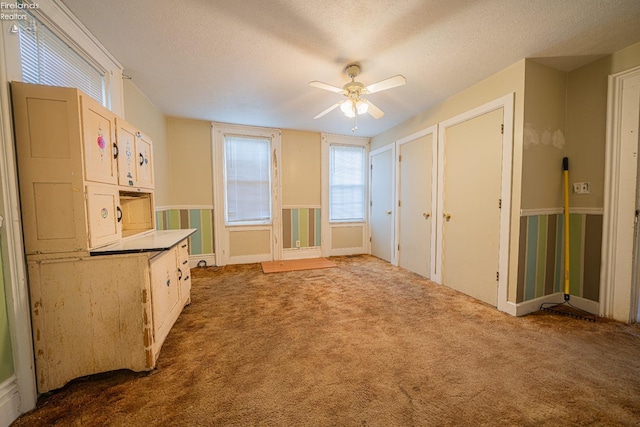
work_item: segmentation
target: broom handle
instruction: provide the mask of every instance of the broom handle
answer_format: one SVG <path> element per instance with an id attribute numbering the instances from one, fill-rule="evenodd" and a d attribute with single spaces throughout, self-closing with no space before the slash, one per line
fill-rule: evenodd
<path id="1" fill-rule="evenodd" d="M 569 218 L 569 161 L 568 157 L 563 157 L 564 197 L 564 240 L 565 244 L 564 251 L 564 256 L 565 260 L 564 267 L 564 289 L 565 299 L 570 293 L 570 241 Z"/>

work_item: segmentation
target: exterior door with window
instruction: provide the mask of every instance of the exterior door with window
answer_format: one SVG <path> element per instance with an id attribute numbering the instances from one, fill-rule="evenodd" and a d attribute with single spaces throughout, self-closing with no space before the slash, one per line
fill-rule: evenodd
<path id="1" fill-rule="evenodd" d="M 322 134 L 322 206 L 329 207 L 322 210 L 322 252 L 323 256 L 347 255 L 369 253 L 368 239 L 367 212 L 366 207 L 368 203 L 367 182 L 367 158 L 368 138 L 342 136 L 327 134 Z"/>
<path id="2" fill-rule="evenodd" d="M 280 131 L 274 129 L 254 128 L 245 126 L 223 125 L 213 124 L 214 139 L 214 190 L 216 206 L 214 213 L 216 225 L 215 241 L 216 265 L 259 262 L 281 259 L 281 234 L 279 184 Z"/>

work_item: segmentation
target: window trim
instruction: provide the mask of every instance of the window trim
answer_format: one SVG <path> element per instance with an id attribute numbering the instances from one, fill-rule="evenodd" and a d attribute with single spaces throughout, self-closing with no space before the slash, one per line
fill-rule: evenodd
<path id="1" fill-rule="evenodd" d="M 124 117 L 124 97 L 122 77 L 123 73 L 123 67 L 74 15 L 60 0 L 50 0 L 50 1 L 38 3 L 38 9 L 28 10 L 32 14 L 80 55 L 98 69 L 104 72 L 104 85 L 106 106 L 117 115 Z M 9 30 L 14 21 L 1 21 L 0 23 L 5 35 L 4 42 L 8 81 L 22 81 L 22 75 L 19 42 L 19 36 L 9 35 Z"/>

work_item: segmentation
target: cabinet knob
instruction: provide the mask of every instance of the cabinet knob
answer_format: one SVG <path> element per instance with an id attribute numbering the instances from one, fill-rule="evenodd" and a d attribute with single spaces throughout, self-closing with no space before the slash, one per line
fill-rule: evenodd
<path id="1" fill-rule="evenodd" d="M 117 213 L 117 222 L 121 222 L 122 220 L 122 216 L 123 214 L 121 209 L 118 205 L 118 207 L 116 207 Z"/>
<path id="2" fill-rule="evenodd" d="M 425 213 L 421 214 L 423 215 L 425 219 L 429 219 L 430 217 L 430 213 Z"/>
<path id="3" fill-rule="evenodd" d="M 451 217 L 451 214 L 443 213 L 443 217 L 447 222 L 450 221 Z"/>

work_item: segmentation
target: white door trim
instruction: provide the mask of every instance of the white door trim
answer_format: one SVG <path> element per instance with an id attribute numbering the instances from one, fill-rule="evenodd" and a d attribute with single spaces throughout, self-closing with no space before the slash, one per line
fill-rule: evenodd
<path id="1" fill-rule="evenodd" d="M 369 221 L 371 221 L 372 215 L 372 194 L 373 190 L 372 181 L 373 176 L 372 161 L 373 156 L 390 150 L 392 158 L 392 169 L 391 173 L 392 177 L 396 177 L 397 171 L 397 165 L 395 143 L 390 143 L 369 153 L 369 210 Z M 390 250 L 391 258 L 390 263 L 397 266 L 398 264 L 398 258 L 397 249 L 398 245 L 397 238 L 397 233 L 396 221 L 397 215 L 397 184 L 392 186 L 392 198 L 391 202 L 392 206 L 391 230 L 392 234 L 390 237 Z M 371 227 L 369 227 L 369 236 L 370 240 L 369 247 L 369 255 L 371 252 Z"/>
<path id="2" fill-rule="evenodd" d="M 430 276 L 432 280 L 435 276 L 436 266 L 436 241 L 437 231 L 435 217 L 435 213 L 437 208 L 438 196 L 437 192 L 438 188 L 438 156 L 437 124 L 400 139 L 395 142 L 396 148 L 396 186 L 395 190 L 396 198 L 396 202 L 394 206 L 398 205 L 400 194 L 400 149 L 401 145 L 414 141 L 430 134 L 432 135 L 432 163 L 431 167 L 432 173 L 431 206 L 432 219 L 431 224 L 430 259 Z M 400 228 L 399 217 L 396 214 L 395 229 L 395 247 L 398 248 Z M 397 256 L 394 265 L 398 266 L 398 258 Z"/>
<path id="3" fill-rule="evenodd" d="M 620 209 L 620 205 L 634 206 L 636 193 L 632 191 L 621 192 L 621 180 L 628 175 L 637 176 L 637 147 L 622 147 L 623 132 L 622 125 L 624 114 L 622 103 L 625 83 L 640 76 L 640 66 L 626 71 L 609 76 L 607 108 L 607 129 L 605 147 L 605 174 L 603 230 L 601 273 L 599 302 L 600 302 L 599 315 L 624 322 L 633 322 L 637 320 L 634 308 L 637 303 L 638 293 L 637 285 L 631 286 L 632 264 L 622 254 L 632 254 L 632 243 L 627 239 L 621 239 L 621 224 L 628 224 L 632 212 Z M 631 162 L 622 161 L 633 157 Z"/>
<path id="4" fill-rule="evenodd" d="M 225 221 L 225 193 L 223 173 L 224 161 L 224 136 L 228 134 L 269 138 L 271 142 L 272 156 L 271 160 L 272 168 L 271 197 L 272 195 L 272 221 L 270 225 L 235 225 L 231 228 L 237 231 L 264 229 L 271 229 L 271 249 L 270 260 L 282 260 L 282 223 L 281 218 L 282 214 L 281 197 L 282 192 L 281 179 L 281 131 L 277 129 L 211 122 L 211 127 L 213 195 L 214 201 L 214 248 L 216 265 L 221 266 L 231 263 L 250 263 L 264 261 L 268 258 L 263 254 L 238 257 L 231 257 L 229 250 L 229 227 Z"/>
<path id="5" fill-rule="evenodd" d="M 0 179 L 4 220 L 4 224 L 0 232 L 7 238 L 2 240 L 2 259 L 7 262 L 3 266 L 5 278 L 5 289 L 14 368 L 18 392 L 20 396 L 19 411 L 23 413 L 35 408 L 37 394 L 35 373 L 29 297 L 27 284 L 22 237 L 22 227 L 19 204 L 17 172 L 13 139 L 12 119 L 10 112 L 10 97 L 8 91 L 8 77 L 4 65 L 0 70 Z M 6 33 L 0 34 L 0 58 L 6 58 L 3 38 Z"/>
<path id="6" fill-rule="evenodd" d="M 434 273 L 432 280 L 438 283 L 442 283 L 442 259 L 443 243 L 442 234 L 443 230 L 444 174 L 444 149 L 446 129 L 455 125 L 498 109 L 503 108 L 503 121 L 504 125 L 502 143 L 502 171 L 501 192 L 502 208 L 500 214 L 499 261 L 498 270 L 499 274 L 497 296 L 497 308 L 501 311 L 509 312 L 513 311 L 507 300 L 508 293 L 509 251 L 511 216 L 511 194 L 513 139 L 514 94 L 512 93 L 439 123 L 438 128 L 438 196 L 436 216 L 437 228 L 436 245 L 437 251 L 435 264 L 438 267 Z"/>

